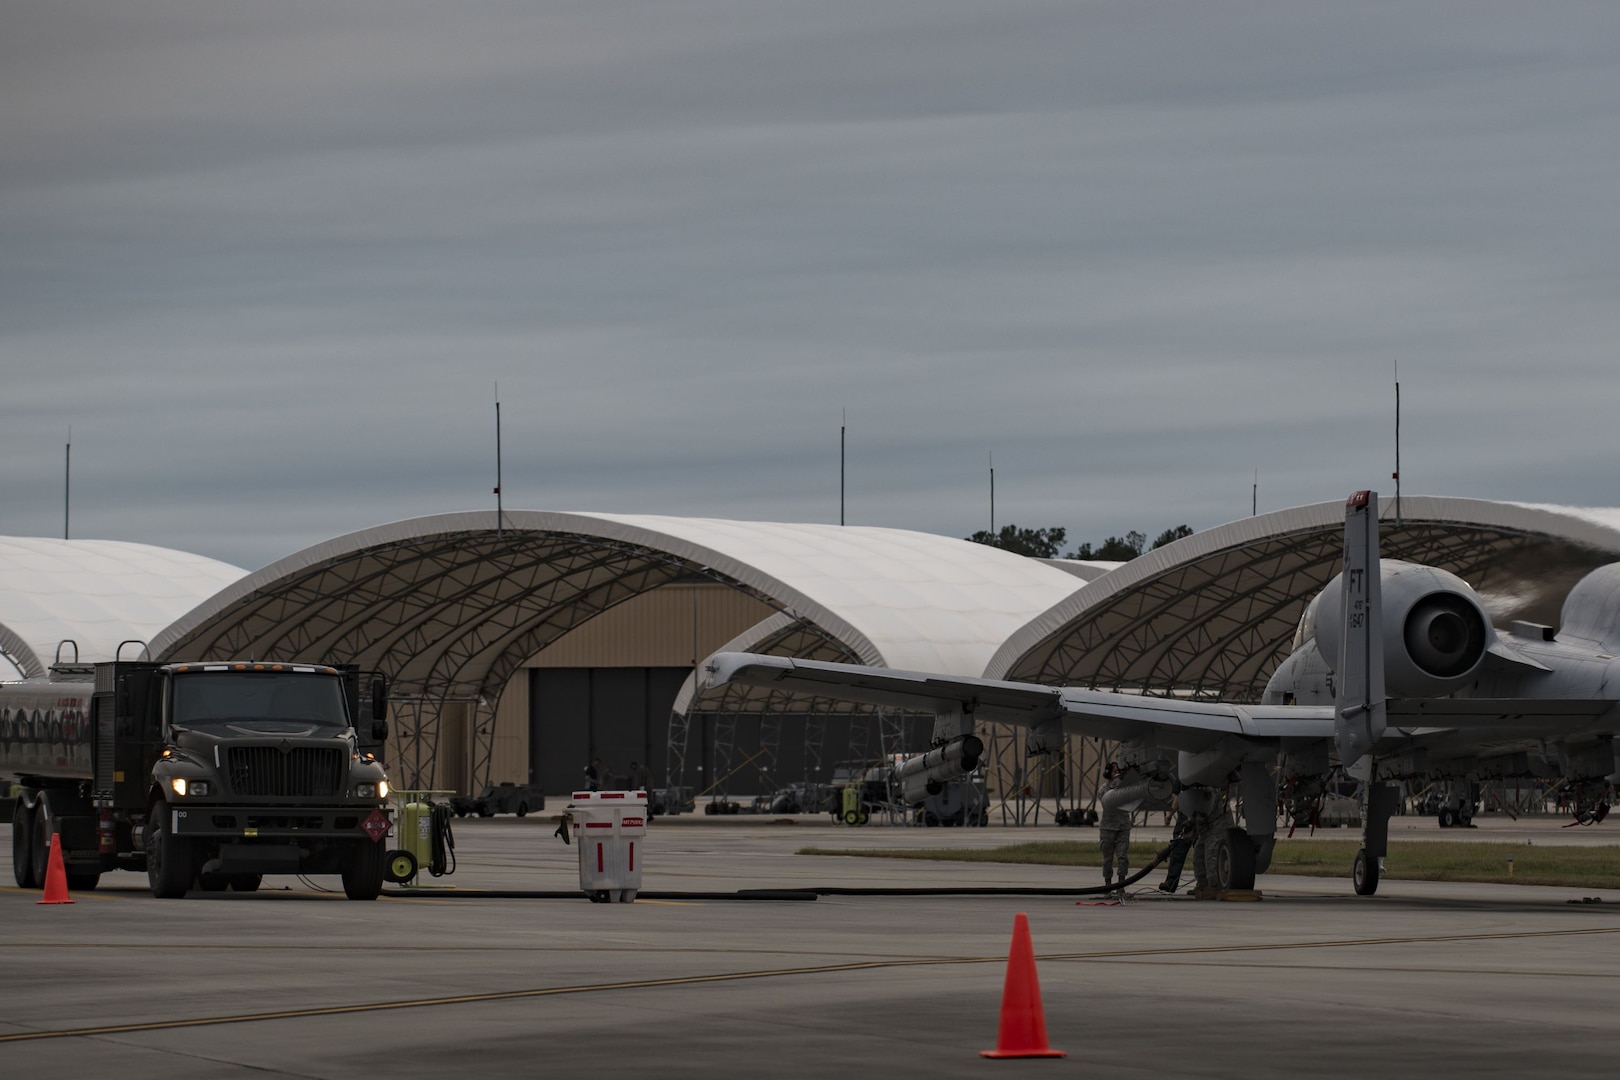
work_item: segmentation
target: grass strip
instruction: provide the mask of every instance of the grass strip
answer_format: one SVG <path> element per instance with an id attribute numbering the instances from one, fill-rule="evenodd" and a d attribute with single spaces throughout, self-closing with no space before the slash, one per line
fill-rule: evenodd
<path id="1" fill-rule="evenodd" d="M 1615 846 L 1562 846 L 1477 842 L 1391 842 L 1383 873 L 1384 879 L 1459 882 L 1504 883 L 1607 889 L 1620 889 L 1620 850 Z M 804 848 L 797 853 L 804 855 L 887 858 L 961 862 L 1100 867 L 1102 859 L 1095 841 L 1025 842 L 991 849 L 872 850 Z M 1359 840 L 1278 840 L 1268 873 L 1329 877 L 1349 877 Z M 1159 848 L 1153 844 L 1133 843 L 1133 863 Z"/>

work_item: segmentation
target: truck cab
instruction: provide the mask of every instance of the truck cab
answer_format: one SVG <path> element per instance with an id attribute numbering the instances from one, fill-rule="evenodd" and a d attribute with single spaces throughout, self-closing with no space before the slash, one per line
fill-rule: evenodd
<path id="1" fill-rule="evenodd" d="M 360 718 L 361 674 L 353 667 L 249 661 L 164 664 L 122 661 L 95 665 L 84 753 L 50 775 L 23 773 L 13 832 L 18 884 L 44 885 L 44 849 L 53 833 L 60 838 L 69 886 L 90 889 L 105 869 L 145 870 L 154 896 L 179 897 L 191 890 L 256 890 L 264 873 L 339 874 L 351 899 L 374 899 L 382 887 L 388 819 L 386 770 L 377 753 L 386 737 L 386 696 L 380 679 L 369 683 L 369 718 Z"/>
<path id="2" fill-rule="evenodd" d="M 169 664 L 156 672 L 158 754 L 152 766 L 142 843 L 151 890 L 158 896 L 184 895 L 194 880 L 203 887 L 256 888 L 262 873 L 341 873 L 346 894 L 355 899 L 375 898 L 383 879 L 387 786 L 384 765 L 370 752 L 362 754 L 342 675 L 336 668 L 289 663 Z"/>

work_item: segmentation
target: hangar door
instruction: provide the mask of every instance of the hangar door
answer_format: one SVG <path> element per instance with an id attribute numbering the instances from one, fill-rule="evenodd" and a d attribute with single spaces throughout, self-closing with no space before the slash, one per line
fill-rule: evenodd
<path id="1" fill-rule="evenodd" d="M 657 787 L 664 782 L 670 712 L 675 698 L 691 667 L 658 667 L 530 668 L 530 775 L 547 793 L 565 799 L 567 794 L 584 786 L 584 767 L 594 758 L 601 758 L 604 786 L 617 786 L 627 778 L 632 760 L 648 765 Z"/>

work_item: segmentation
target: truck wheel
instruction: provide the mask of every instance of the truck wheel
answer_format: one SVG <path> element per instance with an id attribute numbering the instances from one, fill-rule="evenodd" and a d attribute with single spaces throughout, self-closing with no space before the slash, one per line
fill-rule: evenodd
<path id="1" fill-rule="evenodd" d="M 209 892 L 226 892 L 230 884 L 229 875 L 220 873 L 199 874 L 197 884 L 202 891 Z"/>
<path id="2" fill-rule="evenodd" d="M 262 873 L 236 872 L 228 875 L 231 890 L 236 892 L 249 893 L 258 891 L 262 883 Z"/>
<path id="3" fill-rule="evenodd" d="M 386 853 L 382 843 L 366 840 L 359 843 L 342 875 L 345 896 L 351 900 L 375 900 L 381 893 L 386 867 Z"/>
<path id="4" fill-rule="evenodd" d="M 189 841 L 173 835 L 170 827 L 169 809 L 166 803 L 158 802 L 149 811 L 145 833 L 148 878 L 151 892 L 157 898 L 182 898 L 190 888 L 194 875 Z"/>
<path id="5" fill-rule="evenodd" d="M 526 817 L 529 809 L 527 802 L 520 802 L 517 807 L 516 812 L 516 816 L 520 818 Z"/>
<path id="6" fill-rule="evenodd" d="M 92 891 L 98 887 L 101 876 L 101 871 L 97 869 L 74 869 L 70 867 L 65 869 L 66 884 L 71 892 L 81 892 Z"/>
<path id="7" fill-rule="evenodd" d="M 32 846 L 33 842 L 33 811 L 19 798 L 14 809 L 12 825 L 12 846 L 14 877 L 18 887 L 26 889 L 40 888 L 43 884 L 34 877 Z"/>
<path id="8" fill-rule="evenodd" d="M 37 887 L 43 888 L 47 881 L 51 836 L 54 830 L 54 822 L 47 796 L 42 793 L 33 811 L 33 820 L 32 841 L 30 848 L 34 879 Z"/>

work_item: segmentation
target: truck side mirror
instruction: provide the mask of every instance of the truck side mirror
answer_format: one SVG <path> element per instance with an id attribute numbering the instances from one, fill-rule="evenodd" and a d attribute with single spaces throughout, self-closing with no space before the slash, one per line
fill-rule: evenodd
<path id="1" fill-rule="evenodd" d="M 373 720 L 371 728 L 371 735 L 373 740 L 380 742 L 386 741 L 388 737 L 388 723 L 384 720 Z"/>
<path id="2" fill-rule="evenodd" d="M 385 721 L 387 716 L 387 709 L 388 705 L 386 683 L 382 678 L 374 678 L 370 685 L 370 696 L 372 716 L 373 721 Z"/>

